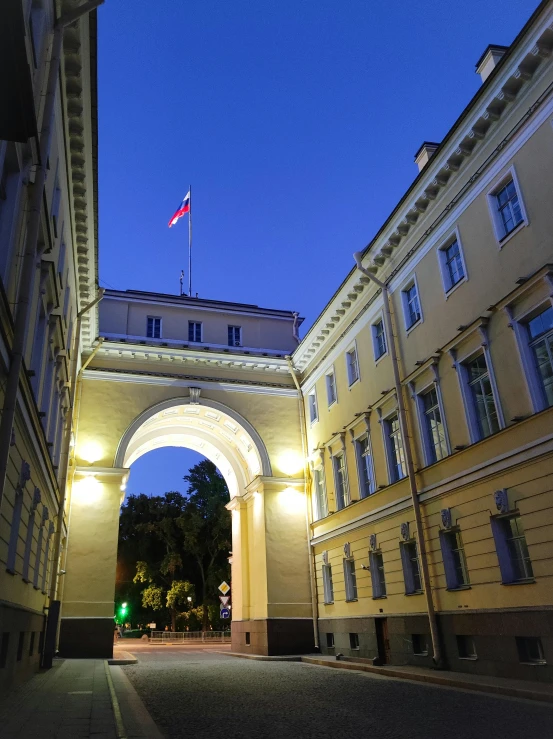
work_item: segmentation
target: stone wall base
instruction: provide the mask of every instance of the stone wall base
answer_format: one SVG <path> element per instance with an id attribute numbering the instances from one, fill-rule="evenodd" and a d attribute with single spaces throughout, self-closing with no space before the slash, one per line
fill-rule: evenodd
<path id="1" fill-rule="evenodd" d="M 59 656 L 73 658 L 109 658 L 113 657 L 114 627 L 114 618 L 62 618 L 60 627 L 59 646 Z"/>
<path id="2" fill-rule="evenodd" d="M 28 679 L 39 669 L 44 636 L 45 618 L 42 614 L 35 613 L 14 606 L 0 605 L 0 696 L 4 694 L 7 690 Z"/>
<path id="3" fill-rule="evenodd" d="M 274 656 L 309 653 L 314 652 L 314 644 L 313 623 L 312 619 L 281 619 L 275 618 L 232 622 L 232 651 L 248 654 L 257 654 L 267 656 Z"/>
<path id="4" fill-rule="evenodd" d="M 553 682 L 553 610 L 513 610 L 508 611 L 449 614 L 438 614 L 438 624 L 441 636 L 441 646 L 446 669 L 473 674 L 548 682 Z M 342 654 L 347 657 L 373 659 L 382 657 L 383 651 L 379 644 L 377 631 L 386 633 L 388 638 L 387 663 L 391 665 L 410 665 L 433 668 L 430 632 L 427 615 L 416 615 L 392 615 L 385 617 L 386 624 L 377 626 L 378 617 L 329 619 L 319 619 L 319 629 L 321 652 L 328 655 Z M 545 657 L 543 664 L 528 664 L 521 659 L 517 638 L 539 638 Z M 462 638 L 468 636 L 476 656 L 463 655 L 461 650 L 468 640 Z"/>

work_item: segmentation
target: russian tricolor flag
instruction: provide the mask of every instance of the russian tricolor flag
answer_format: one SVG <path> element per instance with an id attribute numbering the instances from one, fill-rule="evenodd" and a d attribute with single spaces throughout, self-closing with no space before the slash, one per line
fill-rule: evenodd
<path id="1" fill-rule="evenodd" d="M 171 227 L 176 224 L 179 219 L 180 218 L 190 211 L 190 190 L 185 197 L 175 213 L 169 221 L 168 226 Z"/>

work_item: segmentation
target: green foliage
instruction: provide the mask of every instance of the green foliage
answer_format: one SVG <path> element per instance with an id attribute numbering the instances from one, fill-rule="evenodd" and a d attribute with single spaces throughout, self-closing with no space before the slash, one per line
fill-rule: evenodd
<path id="1" fill-rule="evenodd" d="M 142 591 L 142 603 L 145 608 L 150 608 L 155 611 L 161 610 L 163 607 L 163 599 L 164 591 L 162 587 L 154 585 L 149 585 L 146 589 Z"/>
<path id="2" fill-rule="evenodd" d="M 170 588 L 167 593 L 166 599 L 167 607 L 174 609 L 177 609 L 179 606 L 184 607 L 190 607 L 188 597 L 193 597 L 193 587 L 189 581 L 173 581 Z"/>
<path id="3" fill-rule="evenodd" d="M 166 615 L 153 619 L 165 623 L 170 617 L 172 631 L 176 628 L 178 610 L 183 612 L 183 618 L 178 618 L 185 628 L 208 628 L 211 622 L 214 628 L 219 628 L 217 588 L 221 580 L 230 578 L 228 556 L 231 546 L 231 526 L 230 515 L 225 506 L 229 499 L 228 490 L 223 477 L 211 462 L 205 460 L 191 468 L 184 478 L 189 487 L 187 495 L 172 491 L 164 496 L 130 495 L 121 509 L 119 542 L 117 598 L 133 604 L 133 613 L 138 621 L 151 621 L 154 611 L 164 610 Z M 192 597 L 195 607 L 191 607 L 188 597 Z"/>

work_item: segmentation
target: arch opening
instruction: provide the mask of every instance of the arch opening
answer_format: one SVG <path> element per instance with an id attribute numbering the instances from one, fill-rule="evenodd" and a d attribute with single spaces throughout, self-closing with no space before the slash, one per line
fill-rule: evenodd
<path id="1" fill-rule="evenodd" d="M 225 479 L 231 498 L 242 493 L 246 486 L 258 475 L 271 475 L 270 462 L 263 442 L 251 424 L 233 410 L 215 401 L 202 399 L 195 404 L 186 397 L 159 403 L 145 411 L 130 425 L 120 442 L 115 459 L 115 466 L 128 468 L 139 458 L 153 449 L 170 446 L 192 449 L 213 462 Z"/>

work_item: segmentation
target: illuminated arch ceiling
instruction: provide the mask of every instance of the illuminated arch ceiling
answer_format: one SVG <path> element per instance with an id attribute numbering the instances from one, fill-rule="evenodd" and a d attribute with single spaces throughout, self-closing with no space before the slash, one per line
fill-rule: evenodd
<path id="1" fill-rule="evenodd" d="M 147 410 L 133 422 L 121 440 L 115 462 L 115 467 L 130 467 L 134 461 L 153 449 L 170 446 L 189 448 L 202 454 L 216 465 L 226 481 L 231 498 L 242 493 L 245 487 L 258 475 L 271 475 L 270 462 L 262 440 L 249 423 L 238 414 L 222 404 L 202 399 L 196 404 L 185 398 L 163 402 Z"/>

